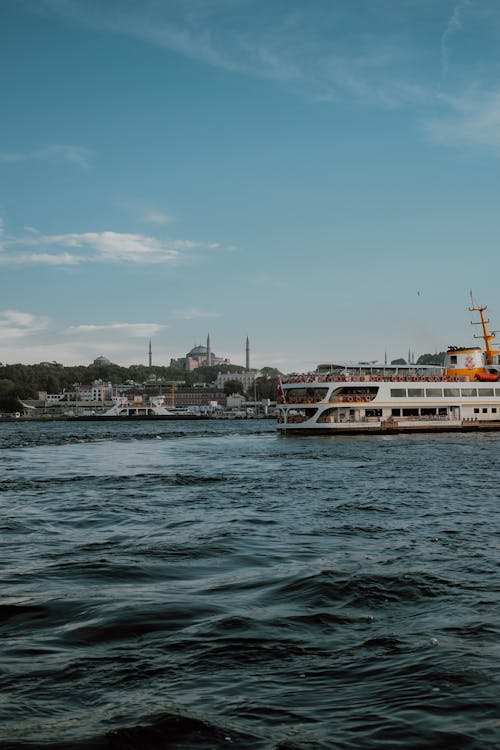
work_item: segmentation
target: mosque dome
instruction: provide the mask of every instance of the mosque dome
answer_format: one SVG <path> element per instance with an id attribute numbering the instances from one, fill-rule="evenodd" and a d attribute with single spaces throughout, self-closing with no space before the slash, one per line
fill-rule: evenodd
<path id="1" fill-rule="evenodd" d="M 200 345 L 194 347 L 192 347 L 194 348 L 187 353 L 186 357 L 196 358 L 200 356 L 205 356 L 208 354 L 208 350 L 206 346 Z"/>
<path id="2" fill-rule="evenodd" d="M 100 356 L 96 358 L 93 362 L 93 364 L 98 366 L 101 365 L 108 365 L 112 364 L 110 360 L 101 354 Z"/>

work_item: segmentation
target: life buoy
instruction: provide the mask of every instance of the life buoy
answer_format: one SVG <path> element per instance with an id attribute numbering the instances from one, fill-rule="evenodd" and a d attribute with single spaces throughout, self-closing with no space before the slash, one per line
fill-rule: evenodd
<path id="1" fill-rule="evenodd" d="M 356 396 L 355 399 L 356 402 L 361 402 L 361 400 L 362 400 L 360 396 Z"/>
<path id="2" fill-rule="evenodd" d="M 352 402 L 353 401 L 353 397 L 352 396 L 348 396 L 347 399 L 348 402 Z"/>

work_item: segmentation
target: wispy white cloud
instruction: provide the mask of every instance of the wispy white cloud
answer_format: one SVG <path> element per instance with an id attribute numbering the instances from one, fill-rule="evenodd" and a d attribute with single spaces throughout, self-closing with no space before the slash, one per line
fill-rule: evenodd
<path id="1" fill-rule="evenodd" d="M 23 152 L 0 153 L 0 162 L 9 163 L 22 162 L 32 160 L 46 160 L 61 159 L 76 165 L 82 168 L 89 168 L 93 153 L 88 149 L 81 146 L 58 144 L 51 144 L 35 150 Z"/>
<path id="2" fill-rule="evenodd" d="M 500 90 L 488 93 L 475 91 L 468 92 L 459 98 L 448 98 L 449 109 L 451 113 L 438 117 L 429 119 L 424 126 L 425 130 L 434 141 L 440 144 L 454 147 L 472 144 L 489 148 L 500 154 Z"/>
<path id="3" fill-rule="evenodd" d="M 109 231 L 50 235 L 45 235 L 30 228 L 24 237 L 5 237 L 0 255 L 0 265 L 9 266 L 43 265 L 64 266 L 73 266 L 83 263 L 95 262 L 106 263 L 155 264 L 176 264 L 190 251 L 203 251 L 221 249 L 219 243 L 206 243 L 182 239 L 162 239 L 147 235 Z"/>
<path id="4" fill-rule="evenodd" d="M 346 36 L 343 32 L 346 11 L 326 4 L 308 7 L 307 11 L 290 8 L 281 11 L 271 4 L 248 2 L 242 4 L 221 2 L 201 3 L 192 0 L 166 5 L 145 0 L 141 7 L 130 4 L 90 5 L 79 0 L 42 0 L 49 9 L 67 21 L 114 34 L 133 37 L 183 56 L 229 72 L 277 81 L 291 85 L 315 99 L 334 100 L 339 96 L 365 97 L 383 106 L 393 106 L 399 95 L 408 96 L 418 82 L 404 78 L 402 63 L 408 64 L 413 60 L 412 47 L 398 29 L 383 35 L 363 31 L 363 22 Z M 389 26 L 392 20 L 384 14 L 383 3 L 379 13 Z"/>
<path id="5" fill-rule="evenodd" d="M 132 37 L 193 60 L 234 73 L 276 81 L 315 101 L 328 102 L 354 102 L 358 105 L 386 109 L 402 108 L 412 112 L 429 136 L 439 143 L 481 143 L 497 147 L 494 94 L 475 98 L 481 109 L 475 113 L 454 105 L 453 98 L 467 98 L 465 91 L 473 84 L 477 91 L 493 91 L 498 70 L 498 16 L 496 0 L 455 0 L 450 14 L 448 4 L 410 0 L 406 3 L 359 1 L 360 12 L 355 16 L 349 3 L 316 2 L 304 9 L 300 3 L 277 4 L 246 0 L 240 2 L 185 0 L 159 3 L 154 0 L 144 0 L 139 7 L 135 2 L 107 3 L 78 0 L 38 0 L 45 10 L 71 23 L 113 34 Z M 467 32 L 475 35 L 459 59 L 458 43 Z M 152 212 L 147 221 L 161 223 L 163 214 Z M 461 59 L 462 64 L 454 66 L 454 77 L 449 75 L 452 60 Z M 477 50 L 478 33 L 489 43 Z"/>
<path id="6" fill-rule="evenodd" d="M 464 13 L 467 7 L 472 7 L 471 0 L 459 0 L 455 6 L 446 28 L 441 37 L 441 73 L 444 80 L 447 77 L 451 60 L 451 42 L 454 35 L 458 33 L 463 26 L 464 18 Z"/>
<path id="7" fill-rule="evenodd" d="M 154 210 L 150 210 L 145 213 L 144 217 L 144 221 L 154 224 L 163 225 L 173 222 L 173 217 L 163 212 L 158 211 Z"/>
<path id="8" fill-rule="evenodd" d="M 0 339 L 15 339 L 32 335 L 37 334 L 46 329 L 49 323 L 49 318 L 42 316 L 37 316 L 30 313 L 14 310 L 5 310 L 0 312 Z"/>
<path id="9" fill-rule="evenodd" d="M 203 318 L 216 318 L 220 317 L 220 314 L 216 312 L 203 311 L 194 307 L 189 308 L 177 309 L 173 311 L 173 316 L 178 319 L 189 320 Z"/>
<path id="10" fill-rule="evenodd" d="M 7 266 L 11 267 L 16 266 L 56 266 L 60 267 L 69 266 L 76 266 L 84 260 L 82 257 L 68 253 L 62 253 L 56 254 L 36 252 L 19 252 L 15 254 L 0 254 L 0 266 Z"/>
<path id="11" fill-rule="evenodd" d="M 85 324 L 69 327 L 66 332 L 72 335 L 77 334 L 92 334 L 104 332 L 110 332 L 118 334 L 122 334 L 133 337 L 149 337 L 153 336 L 166 328 L 166 325 L 154 323 L 111 323 L 109 324 Z"/>

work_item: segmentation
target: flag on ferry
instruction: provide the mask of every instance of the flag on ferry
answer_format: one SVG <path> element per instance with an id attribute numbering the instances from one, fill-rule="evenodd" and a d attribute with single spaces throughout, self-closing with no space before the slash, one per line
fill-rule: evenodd
<path id="1" fill-rule="evenodd" d="M 283 400 L 284 394 L 282 386 L 281 378 L 279 378 L 277 385 L 277 396 L 278 400 Z"/>

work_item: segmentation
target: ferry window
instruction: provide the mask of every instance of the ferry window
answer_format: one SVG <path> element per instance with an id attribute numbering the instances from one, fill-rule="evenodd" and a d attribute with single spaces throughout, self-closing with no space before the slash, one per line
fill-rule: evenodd
<path id="1" fill-rule="evenodd" d="M 497 413 L 497 408 L 493 407 L 491 410 L 492 413 Z"/>
<path id="2" fill-rule="evenodd" d="M 423 397 L 424 395 L 424 389 L 420 388 L 408 388 L 408 397 Z"/>
<path id="3" fill-rule="evenodd" d="M 488 409 L 487 408 L 483 408 L 482 411 L 482 413 L 487 413 L 488 411 Z"/>
<path id="4" fill-rule="evenodd" d="M 372 417 L 382 417 L 382 409 L 367 409 L 365 413 L 365 414 L 367 418 Z"/>
<path id="5" fill-rule="evenodd" d="M 443 389 L 444 393 L 444 397 L 456 397 L 460 395 L 460 389 L 458 388 L 445 388 Z"/>
<path id="6" fill-rule="evenodd" d="M 495 391 L 495 396 L 498 396 L 496 397 L 500 396 L 500 389 L 496 388 Z"/>
<path id="7" fill-rule="evenodd" d="M 480 412 L 479 408 L 474 408 L 474 413 L 477 414 Z"/>
<path id="8" fill-rule="evenodd" d="M 462 396 L 467 397 L 473 397 L 477 396 L 477 388 L 462 388 L 461 391 Z"/>
<path id="9" fill-rule="evenodd" d="M 494 395 L 494 391 L 493 388 L 480 388 L 479 391 L 479 396 L 492 396 Z"/>
<path id="10" fill-rule="evenodd" d="M 442 397 L 442 389 L 440 388 L 430 388 L 426 389 L 426 396 L 430 398 L 437 397 Z"/>
<path id="11" fill-rule="evenodd" d="M 287 422 L 292 423 L 298 423 L 303 422 L 313 417 L 316 412 L 316 409 L 303 408 L 305 409 L 293 409 L 288 412 Z"/>
<path id="12" fill-rule="evenodd" d="M 419 412 L 418 408 L 405 408 L 402 410 L 403 416 L 418 416 Z"/>
<path id="13" fill-rule="evenodd" d="M 335 390 L 330 397 L 329 402 L 343 401 L 353 402 L 356 401 L 368 401 L 373 400 L 377 394 L 379 389 L 377 386 L 345 386 Z"/>
<path id="14" fill-rule="evenodd" d="M 392 411 L 392 416 L 394 417 L 398 416 L 397 417 L 401 416 L 401 410 L 398 408 L 393 408 Z"/>
<path id="15" fill-rule="evenodd" d="M 421 408 L 420 412 L 422 416 L 427 416 L 436 415 L 436 408 L 431 408 L 427 407 L 425 408 Z"/>
<path id="16" fill-rule="evenodd" d="M 457 356 L 455 355 L 451 355 L 450 358 L 450 363 L 452 364 L 456 364 L 457 362 Z"/>
<path id="17" fill-rule="evenodd" d="M 318 388 L 312 387 L 306 388 L 303 387 L 299 388 L 285 389 L 285 398 L 287 403 L 295 403 L 299 404 L 304 403 L 311 403 L 319 401 L 323 399 L 328 391 L 328 388 Z"/>
<path id="18" fill-rule="evenodd" d="M 324 410 L 318 418 L 317 422 L 319 423 L 332 422 L 339 421 L 338 410 L 334 408 Z"/>
<path id="19" fill-rule="evenodd" d="M 391 387 L 390 392 L 391 397 L 396 398 L 406 397 L 406 389 L 404 388 L 398 389 L 400 388 L 392 388 Z"/>

